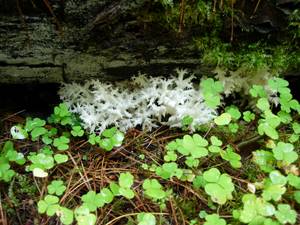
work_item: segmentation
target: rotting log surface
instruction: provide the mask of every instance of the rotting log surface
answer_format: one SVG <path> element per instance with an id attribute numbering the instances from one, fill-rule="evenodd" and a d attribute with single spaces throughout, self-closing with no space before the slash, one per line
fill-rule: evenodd
<path id="1" fill-rule="evenodd" d="M 200 58 L 197 52 L 188 41 L 178 41 L 175 34 L 165 33 L 156 33 L 151 30 L 147 30 L 146 25 L 136 19 L 140 16 L 136 12 L 142 12 L 141 8 L 147 6 L 148 0 L 140 0 L 134 1 L 130 4 L 126 1 L 110 3 L 112 1 L 77 1 L 73 0 L 59 1 L 50 1 L 54 13 L 49 12 L 48 8 L 40 2 L 39 5 L 32 5 L 31 1 L 20 1 L 23 5 L 17 5 L 16 1 L 0 0 L 0 83 L 30 83 L 34 82 L 45 83 L 53 83 L 77 81 L 83 81 L 90 78 L 97 78 L 105 80 L 115 80 L 127 78 L 139 72 L 144 72 L 156 75 L 166 75 L 173 72 L 175 68 L 190 68 L 194 73 L 209 71 L 200 67 Z"/>
<path id="2" fill-rule="evenodd" d="M 146 20 L 145 16 L 155 2 L 151 0 L 55 0 L 0 0 L 0 83 L 54 83 L 80 81 L 92 78 L 98 78 L 104 80 L 117 80 L 127 78 L 140 72 L 155 75 L 167 75 L 173 72 L 175 68 L 189 68 L 197 77 L 211 73 L 209 68 L 202 67 L 200 63 L 201 56 L 193 43 L 193 31 L 188 34 L 179 35 L 168 30 L 153 22 Z M 270 7 L 270 1 L 265 0 L 261 1 L 261 5 L 267 5 L 257 10 L 257 15 L 253 17 L 253 8 L 256 4 L 249 6 L 249 1 L 239 0 L 241 10 L 247 9 L 252 14 L 242 13 L 248 18 L 243 18 L 249 26 L 262 33 L 277 30 L 285 26 L 284 19 L 283 7 L 293 0 L 278 1 Z"/>

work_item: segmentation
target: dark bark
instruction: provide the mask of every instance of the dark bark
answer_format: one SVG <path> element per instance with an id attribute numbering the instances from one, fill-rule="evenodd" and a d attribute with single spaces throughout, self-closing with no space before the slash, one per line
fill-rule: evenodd
<path id="1" fill-rule="evenodd" d="M 152 21 L 145 21 L 143 16 L 151 8 L 154 1 L 150 0 L 114 0 L 0 0 L 0 83 L 9 83 L 38 82 L 47 83 L 52 82 L 56 83 L 60 82 L 83 81 L 89 78 L 95 78 L 113 80 L 126 78 L 140 72 L 146 72 L 152 75 L 166 75 L 172 72 L 177 67 L 188 68 L 198 76 L 209 73 L 209 68 L 203 68 L 200 63 L 201 56 L 193 43 L 192 31 L 181 36 L 160 26 Z M 282 21 L 274 20 L 271 16 L 279 12 L 277 8 L 272 15 L 264 18 L 266 23 L 273 29 L 282 26 Z M 255 17 L 255 24 L 259 29 L 260 22 L 259 17 Z M 278 2 L 279 6 L 289 4 L 288 0 Z M 246 14 L 245 22 L 249 22 L 250 15 Z M 258 15 L 265 15 L 263 11 L 258 11 Z"/>

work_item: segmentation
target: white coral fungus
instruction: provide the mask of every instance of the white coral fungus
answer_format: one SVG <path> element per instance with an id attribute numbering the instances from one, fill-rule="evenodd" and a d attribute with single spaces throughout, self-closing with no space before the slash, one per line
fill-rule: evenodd
<path id="1" fill-rule="evenodd" d="M 132 78 L 131 81 L 122 81 L 111 83 L 94 80 L 87 81 L 83 86 L 75 83 L 63 85 L 59 92 L 61 98 L 69 107 L 70 111 L 79 114 L 85 128 L 91 131 L 101 132 L 108 127 L 113 125 L 124 131 L 137 126 L 141 125 L 143 129 L 150 130 L 160 124 L 168 125 L 171 127 L 180 127 L 182 119 L 186 116 L 190 116 L 194 119 L 191 128 L 193 128 L 197 125 L 206 123 L 216 116 L 216 112 L 205 105 L 201 92 L 194 87 L 192 82 L 193 76 L 185 77 L 188 73 L 184 70 L 177 70 L 178 76 L 167 79 L 163 77 L 153 77 L 149 78 L 141 74 Z"/>

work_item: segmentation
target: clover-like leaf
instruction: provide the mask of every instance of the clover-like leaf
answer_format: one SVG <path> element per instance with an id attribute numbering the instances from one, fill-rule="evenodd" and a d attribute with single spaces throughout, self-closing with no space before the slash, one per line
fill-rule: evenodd
<path id="1" fill-rule="evenodd" d="M 90 212 L 89 208 L 83 205 L 77 208 L 76 207 L 74 214 L 77 221 L 78 225 L 94 225 L 96 222 L 97 217 L 94 214 L 90 213 Z"/>
<path id="2" fill-rule="evenodd" d="M 293 195 L 294 198 L 296 202 L 300 205 L 300 191 L 295 191 Z"/>
<path id="3" fill-rule="evenodd" d="M 69 225 L 73 223 L 73 219 L 74 215 L 73 211 L 69 209 L 64 207 L 60 207 L 58 211 L 56 213 L 59 217 L 62 224 L 67 225 Z"/>
<path id="4" fill-rule="evenodd" d="M 257 198 L 254 194 L 245 194 L 242 199 L 243 205 L 243 209 L 240 211 L 239 220 L 244 223 L 249 223 L 253 221 L 258 217 L 265 217 L 274 215 L 276 210 L 274 206 L 270 203 L 261 198 Z"/>
<path id="5" fill-rule="evenodd" d="M 114 147 L 113 142 L 110 138 L 103 138 L 105 139 L 100 139 L 99 143 L 100 147 L 107 151 L 111 151 L 113 148 Z"/>
<path id="6" fill-rule="evenodd" d="M 193 117 L 189 116 L 184 116 L 182 120 L 181 119 L 181 123 L 182 127 L 186 127 L 191 125 L 193 122 Z"/>
<path id="7" fill-rule="evenodd" d="M 221 150 L 220 153 L 221 157 L 225 160 L 228 161 L 233 168 L 240 168 L 242 164 L 241 163 L 241 156 L 239 154 L 235 153 L 233 148 L 232 147 L 228 145 L 225 151 Z"/>
<path id="8" fill-rule="evenodd" d="M 228 113 L 222 113 L 222 114 L 214 119 L 214 122 L 219 126 L 228 125 L 230 123 L 232 118 L 230 114 Z"/>
<path id="9" fill-rule="evenodd" d="M 255 119 L 255 114 L 249 111 L 245 111 L 244 113 L 243 111 L 243 120 L 249 123 L 250 122 Z"/>
<path id="10" fill-rule="evenodd" d="M 238 108 L 237 107 L 232 105 L 233 106 L 230 106 L 226 108 L 226 112 L 230 114 L 232 119 L 237 120 L 241 117 L 241 114 Z"/>
<path id="11" fill-rule="evenodd" d="M 206 215 L 205 218 L 206 222 L 202 225 L 225 225 L 227 224 L 225 220 L 221 218 L 220 217 L 218 214 L 212 214 L 210 215 Z"/>
<path id="12" fill-rule="evenodd" d="M 271 199 L 275 201 L 279 201 L 284 193 L 285 193 L 286 189 L 285 185 L 287 181 L 287 178 L 283 176 L 280 172 L 275 170 L 276 171 L 272 171 L 269 175 L 269 179 L 266 179 L 264 183 L 264 187 L 262 195 L 263 198 L 267 201 L 271 200 Z"/>
<path id="13" fill-rule="evenodd" d="M 206 193 L 211 196 L 212 200 L 213 201 L 221 205 L 225 203 L 228 199 L 232 199 L 232 193 L 234 190 L 234 186 L 230 177 L 226 174 L 221 174 L 219 170 L 215 168 L 212 168 L 202 174 L 204 179 L 207 183 L 206 183 L 204 188 Z"/>
<path id="14" fill-rule="evenodd" d="M 75 137 L 82 137 L 84 135 L 84 131 L 82 130 L 81 126 L 76 125 L 78 126 L 73 126 L 71 132 L 71 134 Z"/>
<path id="15" fill-rule="evenodd" d="M 212 145 L 217 146 L 222 146 L 222 141 L 215 136 L 211 136 L 210 139 Z"/>
<path id="16" fill-rule="evenodd" d="M 277 78 L 275 78 L 268 80 L 268 85 L 271 89 L 272 91 L 282 93 L 280 94 L 285 93 L 289 93 L 290 91 L 288 87 L 289 84 L 288 81 L 285 80 L 281 78 L 275 77 Z"/>
<path id="17" fill-rule="evenodd" d="M 46 169 L 50 169 L 54 167 L 54 160 L 52 156 L 51 155 L 47 155 L 43 153 L 39 153 L 35 155 L 28 156 L 28 159 L 33 163 L 27 168 L 31 171 L 35 168 L 39 168 L 44 170 Z"/>
<path id="18" fill-rule="evenodd" d="M 12 181 L 11 180 L 15 175 L 16 174 L 14 170 L 10 169 L 10 165 L 7 159 L 3 157 L 0 157 L 0 181 L 3 180 L 6 182 Z"/>
<path id="19" fill-rule="evenodd" d="M 120 186 L 114 182 L 111 182 L 109 185 L 109 187 L 111 191 L 114 196 L 118 196 L 121 194 L 119 192 Z"/>
<path id="20" fill-rule="evenodd" d="M 186 158 L 185 163 L 188 167 L 193 168 L 194 166 L 194 168 L 198 167 L 200 161 L 197 159 L 191 156 L 187 157 Z"/>
<path id="21" fill-rule="evenodd" d="M 23 154 L 24 153 L 18 152 L 15 150 L 13 142 L 9 141 L 6 141 L 4 144 L 2 151 L 2 156 L 4 156 L 8 161 L 12 161 L 17 163 L 17 164 L 21 165 L 25 164 L 26 161 Z"/>
<path id="22" fill-rule="evenodd" d="M 54 157 L 54 161 L 55 159 L 56 163 L 60 164 L 68 161 L 68 156 L 64 154 L 55 154 Z"/>
<path id="23" fill-rule="evenodd" d="M 51 195 L 46 195 L 44 199 L 39 201 L 37 205 L 38 205 L 38 212 L 42 214 L 45 213 L 49 216 L 53 216 L 56 212 L 57 210 L 58 212 L 60 205 L 59 207 L 58 201 L 59 203 L 59 198 L 55 196 Z"/>
<path id="24" fill-rule="evenodd" d="M 55 106 L 54 111 L 54 113 L 55 115 L 60 117 L 61 118 L 67 117 L 71 115 L 71 114 L 68 109 L 68 107 L 65 103 L 61 103 L 57 106 Z"/>
<path id="25" fill-rule="evenodd" d="M 274 157 L 278 160 L 282 161 L 285 164 L 283 165 L 288 165 L 294 162 L 298 159 L 298 155 L 297 152 L 294 151 L 294 147 L 293 145 L 289 143 L 279 142 L 275 148 L 273 150 Z"/>
<path id="26" fill-rule="evenodd" d="M 31 136 L 33 140 L 35 140 L 40 136 L 47 133 L 47 129 L 43 127 L 35 127 L 31 132 Z"/>
<path id="27" fill-rule="evenodd" d="M 258 133 L 261 135 L 265 134 L 271 138 L 273 139 L 277 139 L 279 138 L 278 133 L 276 130 L 276 128 L 281 122 L 280 118 L 272 113 L 272 112 L 267 110 L 267 111 L 264 112 L 265 119 L 263 119 L 259 120 Z"/>
<path id="28" fill-rule="evenodd" d="M 114 147 L 118 147 L 121 146 L 122 143 L 124 139 L 124 134 L 122 132 L 118 131 L 116 131 L 112 138 L 111 137 Z"/>
<path id="29" fill-rule="evenodd" d="M 62 195 L 66 189 L 66 187 L 63 182 L 64 181 L 59 180 L 56 180 L 52 181 L 50 185 L 47 186 L 48 192 L 50 194 L 54 194 L 58 196 Z"/>
<path id="30" fill-rule="evenodd" d="M 138 225 L 156 225 L 156 219 L 154 215 L 150 213 L 139 213 L 137 216 Z"/>
<path id="31" fill-rule="evenodd" d="M 260 98 L 268 96 L 267 95 L 267 94 L 263 87 L 264 86 L 258 85 L 253 85 L 251 89 L 249 90 L 249 94 L 250 93 L 252 97 L 260 97 Z"/>
<path id="32" fill-rule="evenodd" d="M 284 94 L 280 94 L 279 103 L 280 103 L 281 111 L 283 111 L 289 113 L 291 112 L 291 109 L 297 110 L 299 106 L 299 102 L 296 100 L 292 98 L 292 94 L 290 93 L 286 93 Z"/>
<path id="33" fill-rule="evenodd" d="M 134 179 L 133 175 L 131 173 L 127 172 L 125 173 L 121 173 L 119 179 L 119 186 L 122 187 L 129 188 L 133 185 Z"/>
<path id="34" fill-rule="evenodd" d="M 89 209 L 90 212 L 96 211 L 97 208 L 100 207 L 104 206 L 105 203 L 102 197 L 94 191 L 89 191 L 89 192 L 82 196 L 81 197 L 81 198 L 83 202 L 83 206 Z"/>
<path id="35" fill-rule="evenodd" d="M 179 170 L 177 163 L 173 162 L 169 162 L 171 163 L 164 163 L 161 167 L 157 167 L 156 169 L 156 173 L 159 177 L 160 176 L 165 179 L 168 179 L 174 176 L 175 176 L 180 179 L 183 174 L 183 172 L 180 168 Z"/>
<path id="36" fill-rule="evenodd" d="M 254 152 L 253 153 L 253 160 L 260 168 L 262 170 L 265 172 L 270 172 L 274 169 L 275 159 L 272 153 L 268 151 L 262 150 L 258 150 Z"/>
<path id="37" fill-rule="evenodd" d="M 113 193 L 107 188 L 103 188 L 105 189 L 102 189 L 98 195 L 101 196 L 102 199 L 104 203 L 108 204 L 112 202 L 114 197 Z"/>
<path id="38" fill-rule="evenodd" d="M 133 184 L 134 180 L 134 178 L 132 174 L 128 172 L 124 173 L 121 173 L 119 179 L 119 194 L 127 198 L 128 199 L 132 199 L 134 196 L 134 192 L 130 189 Z"/>
<path id="39" fill-rule="evenodd" d="M 43 178 L 48 176 L 48 173 L 43 170 L 44 169 L 38 168 L 34 168 L 32 172 L 33 172 L 33 175 L 34 177 Z"/>
<path id="40" fill-rule="evenodd" d="M 69 145 L 70 139 L 64 136 L 60 136 L 62 137 L 55 138 L 53 142 L 53 144 L 58 150 L 63 151 L 68 149 L 69 147 Z"/>
<path id="41" fill-rule="evenodd" d="M 200 158 L 205 156 L 208 154 L 208 150 L 205 148 L 208 144 L 207 140 L 206 140 L 199 135 L 197 134 L 192 135 L 194 136 L 186 135 L 184 136 L 182 141 L 181 143 L 182 145 L 178 149 L 179 152 L 184 155 L 192 155 L 193 158 Z"/>
<path id="42" fill-rule="evenodd" d="M 206 104 L 210 107 L 214 109 L 215 108 L 220 104 L 220 94 L 223 90 L 223 86 L 221 82 L 219 81 L 215 81 L 211 78 L 209 78 L 202 81 L 201 80 L 200 87 Z"/>
<path id="43" fill-rule="evenodd" d="M 300 124 L 296 122 L 294 122 L 293 124 L 292 122 L 292 127 L 294 132 L 296 133 L 294 134 L 300 134 Z"/>
<path id="44" fill-rule="evenodd" d="M 287 223 L 291 224 L 295 224 L 296 223 L 297 215 L 296 211 L 292 209 L 290 205 L 286 204 L 279 204 L 278 206 L 278 210 L 276 211 L 275 216 L 278 220 L 280 222 L 283 224 L 287 224 Z"/>
<path id="45" fill-rule="evenodd" d="M 284 111 L 283 112 L 282 110 L 278 112 L 277 115 L 280 119 L 282 123 L 287 124 L 288 124 L 292 121 L 292 117 L 291 117 L 290 113 L 288 113 Z"/>
<path id="46" fill-rule="evenodd" d="M 27 138 L 28 136 L 28 134 L 26 130 L 24 129 L 23 128 L 21 125 L 14 125 L 16 126 L 12 126 L 10 130 L 10 132 L 14 140 L 15 139 L 22 140 Z"/>
<path id="47" fill-rule="evenodd" d="M 176 161 L 177 159 L 177 154 L 173 151 L 167 151 L 166 155 L 164 157 L 164 161 L 168 162 L 172 161 Z"/>
<path id="48" fill-rule="evenodd" d="M 88 141 L 91 145 L 95 145 L 95 144 L 100 142 L 101 138 L 100 136 L 95 134 L 95 133 L 91 134 L 90 133 Z"/>
<path id="49" fill-rule="evenodd" d="M 267 98 L 260 98 L 257 102 L 256 106 L 262 111 L 264 111 L 269 110 L 270 106 L 269 102 Z"/>
<path id="50" fill-rule="evenodd" d="M 149 197 L 154 199 L 155 200 L 162 199 L 166 197 L 166 192 L 162 189 L 162 185 L 157 181 L 159 180 L 153 179 L 146 179 L 143 184 L 143 188 L 145 192 L 145 194 Z"/>
<path id="51" fill-rule="evenodd" d="M 39 127 L 43 127 L 46 123 L 46 121 L 39 118 L 33 118 L 35 119 L 27 118 L 25 126 L 25 130 L 28 132 L 32 131 L 35 128 Z"/>
<path id="52" fill-rule="evenodd" d="M 292 187 L 296 187 L 295 188 L 300 190 L 300 177 L 293 174 L 288 174 L 287 178 L 288 180 L 289 185 L 294 186 Z"/>

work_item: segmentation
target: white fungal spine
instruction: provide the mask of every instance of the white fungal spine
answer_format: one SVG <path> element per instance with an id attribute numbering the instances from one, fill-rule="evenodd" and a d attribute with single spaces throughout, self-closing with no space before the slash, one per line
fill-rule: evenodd
<path id="1" fill-rule="evenodd" d="M 75 83 L 63 85 L 59 92 L 61 99 L 68 105 L 71 112 L 78 113 L 84 124 L 84 127 L 90 131 L 102 132 L 106 128 L 113 125 L 124 131 L 140 125 L 146 130 L 150 130 L 160 124 L 168 125 L 171 127 L 180 127 L 182 118 L 187 115 L 193 117 L 193 122 L 191 125 L 192 129 L 197 125 L 206 123 L 216 116 L 216 112 L 205 105 L 200 89 L 195 89 L 192 82 L 193 76 L 189 76 L 185 78 L 187 74 L 186 70 L 177 70 L 178 76 L 167 79 L 163 77 L 148 77 L 142 74 L 134 77 L 129 81 L 124 81 L 111 83 L 94 80 L 87 81 L 83 86 Z"/>

